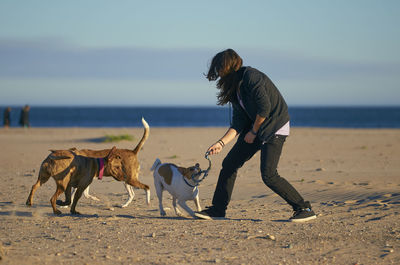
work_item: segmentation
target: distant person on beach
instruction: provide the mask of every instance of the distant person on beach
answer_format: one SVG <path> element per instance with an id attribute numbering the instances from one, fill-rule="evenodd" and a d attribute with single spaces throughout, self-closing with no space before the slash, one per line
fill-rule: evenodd
<path id="1" fill-rule="evenodd" d="M 29 105 L 25 105 L 22 109 L 21 111 L 19 123 L 22 126 L 20 127 L 29 128 L 30 126 L 29 120 L 29 116 L 30 106 Z"/>
<path id="2" fill-rule="evenodd" d="M 244 163 L 253 157 L 256 152 L 261 151 L 261 177 L 265 184 L 282 198 L 293 208 L 294 213 L 290 220 L 294 222 L 304 222 L 316 218 L 315 214 L 311 209 L 311 203 L 304 200 L 294 187 L 278 174 L 277 168 L 283 145 L 290 129 L 288 108 L 284 99 L 274 84 L 265 74 L 254 68 L 242 65 L 242 59 L 234 50 L 228 49 L 217 54 L 213 58 L 206 78 L 210 81 L 218 80 L 216 85 L 219 90 L 217 97 L 219 105 L 232 104 L 233 109 L 231 125 L 225 134 L 207 150 L 211 155 L 218 154 L 226 144 L 230 142 L 238 135 L 238 139 L 223 161 L 211 206 L 195 215 L 201 218 L 207 219 L 214 217 L 225 217 L 227 207 L 230 201 L 238 169 L 242 167 Z"/>
<path id="3" fill-rule="evenodd" d="M 11 120 L 10 116 L 11 112 L 11 107 L 7 107 L 4 111 L 4 117 L 3 124 L 5 128 L 8 128 L 10 126 Z"/>

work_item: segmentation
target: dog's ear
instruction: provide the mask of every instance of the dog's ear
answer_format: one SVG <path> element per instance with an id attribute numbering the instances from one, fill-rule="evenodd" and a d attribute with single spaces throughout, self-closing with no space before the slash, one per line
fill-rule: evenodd
<path id="1" fill-rule="evenodd" d="M 116 149 L 116 148 L 117 147 L 113 146 L 107 156 L 108 157 L 109 157 L 115 153 Z"/>
<path id="2" fill-rule="evenodd" d="M 118 156 L 117 149 L 114 145 L 113 147 L 110 151 L 106 158 L 107 159 L 113 158 L 117 159 L 121 159 L 121 157 L 119 154 Z"/>
<path id="3" fill-rule="evenodd" d="M 107 155 L 104 159 L 107 161 L 109 161 L 113 154 L 114 151 L 115 153 L 115 146 L 113 146 L 112 149 L 110 149 L 109 153 Z"/>
<path id="4" fill-rule="evenodd" d="M 191 174 L 191 173 L 190 169 L 182 167 L 178 167 L 178 170 L 182 175 L 190 178 Z"/>

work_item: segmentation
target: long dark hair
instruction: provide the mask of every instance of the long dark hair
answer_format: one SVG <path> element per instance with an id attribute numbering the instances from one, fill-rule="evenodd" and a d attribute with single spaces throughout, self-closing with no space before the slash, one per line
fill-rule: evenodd
<path id="1" fill-rule="evenodd" d="M 240 77 L 237 72 L 242 66 L 243 61 L 241 57 L 232 49 L 227 49 L 215 55 L 212 60 L 208 73 L 205 77 L 210 81 L 214 81 L 218 79 L 217 86 L 219 90 L 217 97 L 218 101 L 217 105 L 224 105 L 232 101 L 235 96 L 236 92 L 238 88 Z"/>

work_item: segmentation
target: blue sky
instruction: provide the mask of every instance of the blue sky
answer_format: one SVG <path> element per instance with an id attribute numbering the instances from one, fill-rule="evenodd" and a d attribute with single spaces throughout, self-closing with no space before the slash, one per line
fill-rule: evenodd
<path id="1" fill-rule="evenodd" d="M 0 4 L 0 105 L 121 105 L 125 106 L 148 105 L 200 105 L 211 106 L 216 104 L 216 84 L 208 82 L 204 76 L 211 59 L 216 53 L 227 48 L 233 48 L 242 56 L 245 65 L 250 65 L 266 73 L 278 87 L 288 103 L 293 106 L 318 105 L 400 105 L 400 1 L 393 0 L 377 1 L 366 0 L 270 1 L 111 1 L 24 1 L 2 0 Z"/>

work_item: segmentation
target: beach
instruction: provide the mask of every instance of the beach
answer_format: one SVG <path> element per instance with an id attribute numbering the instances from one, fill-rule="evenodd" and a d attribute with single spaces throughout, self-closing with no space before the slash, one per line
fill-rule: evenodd
<path id="1" fill-rule="evenodd" d="M 40 165 L 52 149 L 84 148 L 89 149 L 103 149 L 112 147 L 133 149 L 142 136 L 143 128 L 20 128 L 0 129 L 0 264 L 220 264 L 398 264 L 400 257 L 400 129 L 347 129 L 291 128 L 291 134 L 286 141 L 278 168 L 279 174 L 294 185 L 304 198 L 312 203 L 317 219 L 304 223 L 287 222 L 293 210 L 262 182 L 259 170 L 260 153 L 257 154 L 240 169 L 226 219 L 209 221 L 178 217 L 174 213 L 170 194 L 164 191 L 164 207 L 169 207 L 166 218 L 160 216 L 157 197 L 155 193 L 151 168 L 156 158 L 182 166 L 191 166 L 198 162 L 204 170 L 209 162 L 203 157 L 207 148 L 224 134 L 226 128 L 204 128 L 151 128 L 149 137 L 138 157 L 141 165 L 140 181 L 151 187 L 151 204 L 146 206 L 144 190 L 135 190 L 135 200 L 126 208 L 119 207 L 127 198 L 127 193 L 122 183 L 108 177 L 93 181 L 89 192 L 102 200 L 98 202 L 81 197 L 76 208 L 83 214 L 79 216 L 69 214 L 69 209 L 59 209 L 64 213 L 60 216 L 54 216 L 49 200 L 55 191 L 55 181 L 51 179 L 36 191 L 32 207 L 26 207 L 25 202 L 32 186 L 36 181 Z M 210 205 L 222 161 L 234 143 L 229 143 L 220 154 L 211 157 L 212 169 L 200 186 L 200 203 L 203 208 Z M 112 143 L 105 143 L 98 140 L 107 135 L 131 134 L 135 140 Z M 195 209 L 193 202 L 188 202 L 189 207 Z"/>

